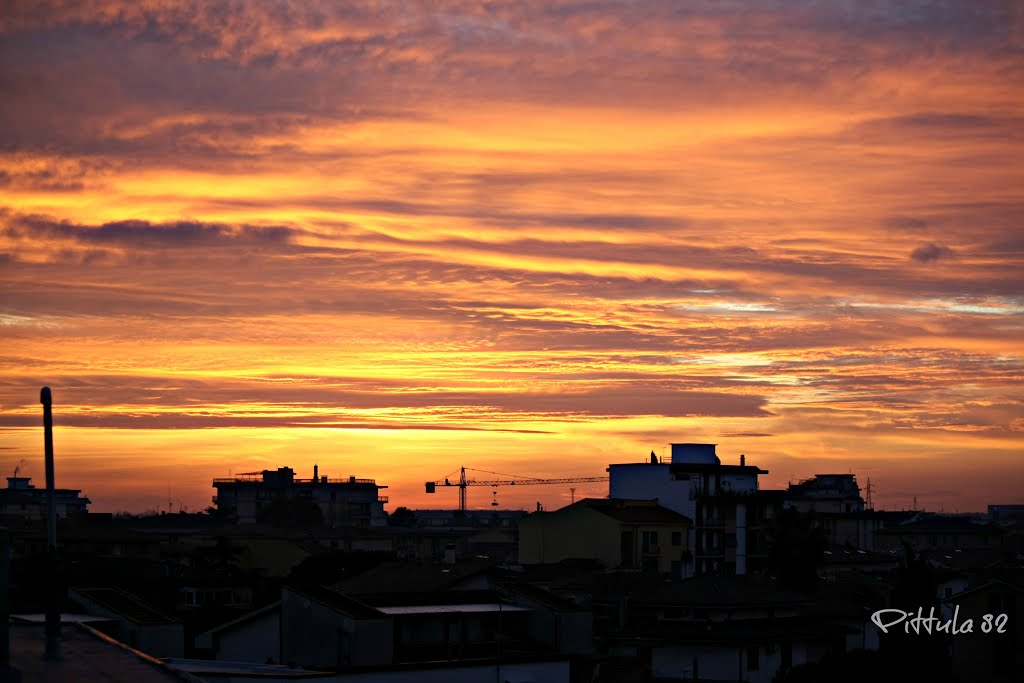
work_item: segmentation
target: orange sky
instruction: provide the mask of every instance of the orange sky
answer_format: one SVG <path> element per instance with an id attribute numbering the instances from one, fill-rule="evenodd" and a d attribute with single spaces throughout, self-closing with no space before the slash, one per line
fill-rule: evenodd
<path id="1" fill-rule="evenodd" d="M 598 476 L 609 462 L 639 461 L 673 441 L 716 442 L 724 462 L 747 461 L 767 469 L 766 489 L 819 472 L 853 472 L 873 482 L 876 506 L 977 510 L 990 503 L 1022 502 L 1024 474 L 1024 239 L 1024 19 L 1018 2 L 778 3 L 579 2 L 417 3 L 77 2 L 16 2 L 0 16 L 0 467 L 21 469 L 43 485 L 40 386 L 54 388 L 58 485 L 83 489 L 98 511 L 153 508 L 209 506 L 212 477 L 291 464 L 301 474 L 372 477 L 389 486 L 390 507 L 454 507 L 454 490 L 427 497 L 421 484 L 464 466 L 525 476 Z M 498 491 L 502 507 L 558 506 L 569 499 L 568 485 Z M 491 507 L 491 490 L 471 489 L 470 506 Z M 580 484 L 576 495 L 607 495 L 600 485 Z"/>

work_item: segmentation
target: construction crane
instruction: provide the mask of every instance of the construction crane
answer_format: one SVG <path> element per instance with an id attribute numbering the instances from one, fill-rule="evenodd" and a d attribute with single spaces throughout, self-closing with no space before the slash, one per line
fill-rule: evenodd
<path id="1" fill-rule="evenodd" d="M 502 485 L 513 486 L 594 482 L 608 482 L 608 477 L 533 478 L 519 476 L 462 467 L 458 471 L 460 475 L 458 480 L 453 481 L 449 478 L 456 472 L 453 472 L 441 480 L 425 482 L 426 493 L 433 494 L 438 486 L 453 487 L 459 487 L 459 512 L 466 512 L 466 489 L 470 486 L 487 486 L 493 488 Z M 467 479 L 466 470 L 504 477 L 511 477 L 508 479 Z"/>

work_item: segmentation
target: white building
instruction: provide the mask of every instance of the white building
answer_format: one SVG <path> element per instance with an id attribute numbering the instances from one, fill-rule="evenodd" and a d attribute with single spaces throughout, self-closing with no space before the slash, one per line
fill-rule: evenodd
<path id="1" fill-rule="evenodd" d="M 30 477 L 7 476 L 8 487 L 0 490 L 0 515 L 19 517 L 23 519 L 38 520 L 47 520 L 47 496 L 45 488 L 40 489 L 32 485 Z M 87 506 L 92 502 L 87 498 L 80 496 L 80 490 L 72 489 L 54 488 L 55 515 L 59 519 L 67 518 L 70 514 L 87 513 Z"/>
<path id="2" fill-rule="evenodd" d="M 758 495 L 758 474 L 768 474 L 766 470 L 747 465 L 742 454 L 738 465 L 723 465 L 715 450 L 716 444 L 673 443 L 670 463 L 659 462 L 653 452 L 649 462 L 609 465 L 609 497 L 631 499 L 657 498 L 660 505 L 693 520 L 693 532 L 690 537 L 690 557 L 694 564 L 692 574 L 734 573 L 738 575 L 747 573 L 748 558 L 753 554 L 760 557 L 764 549 L 759 546 L 748 548 L 750 542 L 761 543 L 760 535 L 750 533 L 751 526 L 756 527 L 773 515 L 775 499 Z"/>

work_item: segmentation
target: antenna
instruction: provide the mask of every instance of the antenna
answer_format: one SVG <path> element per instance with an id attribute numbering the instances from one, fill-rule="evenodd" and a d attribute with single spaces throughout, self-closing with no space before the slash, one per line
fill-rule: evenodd
<path id="1" fill-rule="evenodd" d="M 867 507 L 870 511 L 873 509 L 872 494 L 873 489 L 871 479 L 872 478 L 868 477 L 867 482 L 866 492 L 867 496 L 866 501 Z"/>

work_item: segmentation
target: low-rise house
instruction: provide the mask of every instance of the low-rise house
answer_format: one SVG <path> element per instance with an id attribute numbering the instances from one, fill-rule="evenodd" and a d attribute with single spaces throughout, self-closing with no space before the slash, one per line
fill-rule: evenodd
<path id="1" fill-rule="evenodd" d="M 89 614 L 109 619 L 115 626 L 109 635 L 130 646 L 155 657 L 181 657 L 184 653 L 184 628 L 182 623 L 131 594 L 114 587 L 77 587 L 69 590 L 69 597 Z"/>
<path id="2" fill-rule="evenodd" d="M 237 618 L 198 634 L 195 638 L 195 649 L 213 660 L 231 662 L 248 662 L 258 664 L 281 662 L 281 602 L 277 601 L 260 609 L 249 612 Z"/>
<path id="3" fill-rule="evenodd" d="M 658 504 L 657 500 L 610 499 L 586 499 L 552 512 L 536 512 L 522 519 L 519 528 L 519 562 L 525 565 L 550 564 L 572 559 L 594 559 L 607 567 L 633 568 L 680 578 L 692 574 L 692 556 L 689 552 L 692 523 L 690 519 Z"/>
<path id="4" fill-rule="evenodd" d="M 953 672 L 961 681 L 985 681 L 989 683 L 1014 683 L 1024 680 L 1024 606 L 1024 584 L 996 579 L 989 581 L 943 600 L 943 613 L 951 615 L 957 607 L 961 627 L 968 618 L 972 620 L 973 632 L 959 634 L 951 638 Z M 987 619 L 988 631 L 984 628 Z"/>
<path id="5" fill-rule="evenodd" d="M 806 613 L 814 598 L 781 590 L 740 577 L 697 577 L 678 582 L 657 584 L 630 597 L 628 621 L 619 631 L 620 637 L 611 636 L 611 652 L 620 655 L 648 659 L 652 677 L 657 680 L 731 680 L 752 683 L 770 683 L 780 671 L 819 659 L 827 653 L 845 651 L 850 628 Z"/>
<path id="6" fill-rule="evenodd" d="M 568 631 L 576 624 L 569 609 L 563 619 L 544 617 L 552 611 L 539 599 L 525 607 L 492 591 L 455 590 L 437 593 L 388 593 L 353 597 L 325 587 L 285 587 L 281 603 L 281 660 L 292 666 L 339 672 L 338 680 L 409 681 L 474 681 L 485 671 L 487 681 L 500 671 L 505 678 L 498 679 L 568 683 L 571 656 L 567 649 L 583 650 L 585 644 L 572 639 Z M 579 609 L 580 618 L 590 616 Z"/>

